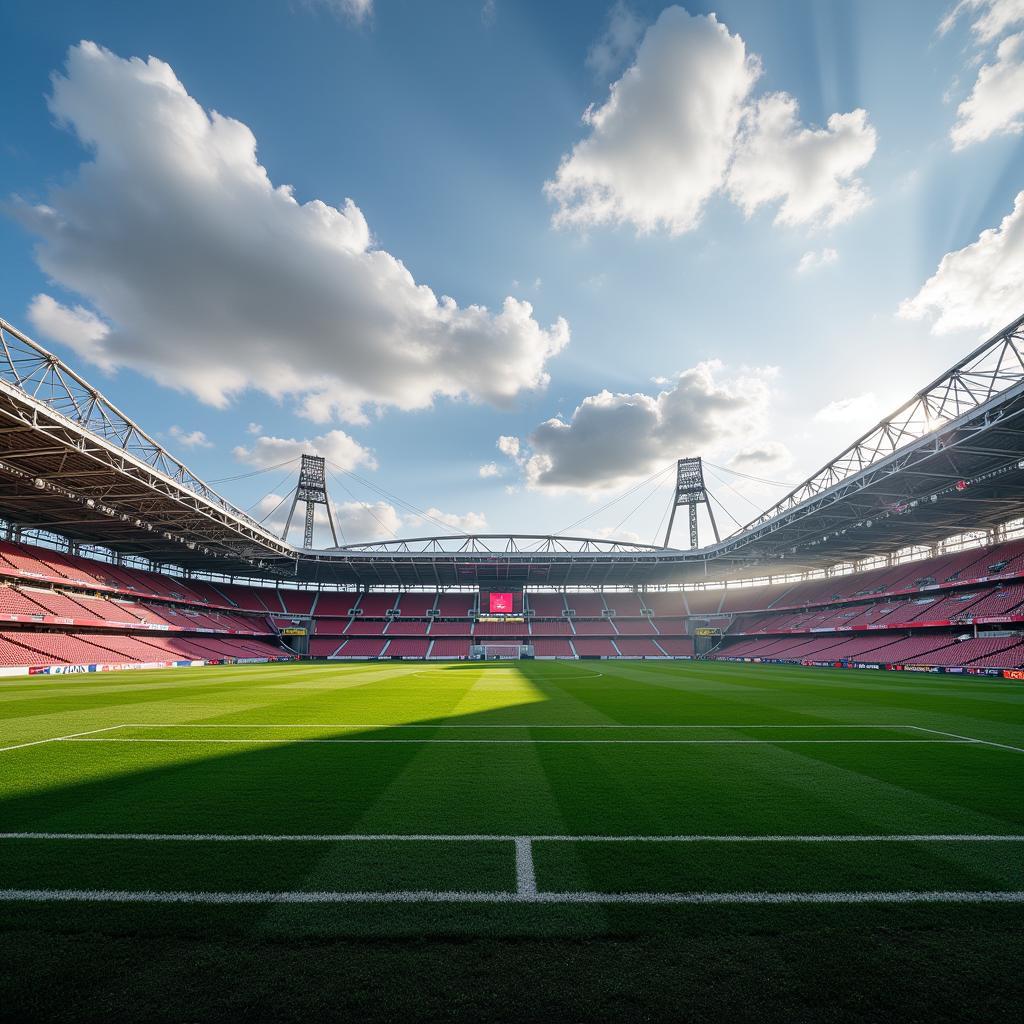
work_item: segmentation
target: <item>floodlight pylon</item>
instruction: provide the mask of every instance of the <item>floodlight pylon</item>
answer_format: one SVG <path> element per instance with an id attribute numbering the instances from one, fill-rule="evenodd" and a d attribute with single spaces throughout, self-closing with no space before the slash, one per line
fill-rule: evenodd
<path id="1" fill-rule="evenodd" d="M 683 506 L 688 507 L 689 519 L 690 549 L 696 549 L 699 545 L 697 506 L 701 504 L 706 505 L 716 542 L 721 542 L 719 532 L 710 502 L 703 475 L 702 461 L 700 457 L 678 459 L 675 492 L 672 503 L 672 507 L 663 547 L 668 548 L 677 509 Z"/>
<path id="2" fill-rule="evenodd" d="M 286 541 L 297 505 L 301 500 L 305 505 L 304 548 L 312 548 L 315 506 L 324 505 L 335 548 L 339 545 L 326 485 L 326 470 L 324 457 L 302 454 L 299 477 L 281 539 Z"/>

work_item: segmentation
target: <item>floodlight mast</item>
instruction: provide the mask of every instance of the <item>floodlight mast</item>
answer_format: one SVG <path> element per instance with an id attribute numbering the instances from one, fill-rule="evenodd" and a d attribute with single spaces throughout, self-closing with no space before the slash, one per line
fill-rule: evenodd
<path id="1" fill-rule="evenodd" d="M 664 548 L 668 548 L 677 508 L 687 506 L 689 514 L 690 549 L 695 549 L 699 547 L 697 507 L 700 503 L 706 505 L 716 542 L 720 542 L 720 537 L 703 476 L 702 459 L 698 457 L 677 460 L 677 477 L 671 512 L 665 537 Z"/>
<path id="2" fill-rule="evenodd" d="M 326 486 L 325 457 L 302 454 L 299 478 L 281 539 L 286 540 L 297 505 L 301 500 L 305 505 L 304 549 L 312 548 L 313 540 L 314 514 L 316 505 L 322 505 L 326 508 L 327 517 L 335 547 L 339 546 Z"/>

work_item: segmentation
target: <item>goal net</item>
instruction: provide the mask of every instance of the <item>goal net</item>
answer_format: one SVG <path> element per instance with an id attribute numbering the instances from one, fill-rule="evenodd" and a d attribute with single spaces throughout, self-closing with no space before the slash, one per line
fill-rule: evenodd
<path id="1" fill-rule="evenodd" d="M 485 660 L 518 660 L 521 656 L 521 644 L 485 644 L 477 646 L 474 650 L 476 656 Z"/>

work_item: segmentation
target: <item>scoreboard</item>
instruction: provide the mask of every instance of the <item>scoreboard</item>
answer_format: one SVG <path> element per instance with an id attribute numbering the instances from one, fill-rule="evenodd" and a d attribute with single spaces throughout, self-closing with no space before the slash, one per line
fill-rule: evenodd
<path id="1" fill-rule="evenodd" d="M 523 614 L 523 589 L 511 590 L 507 588 L 481 588 L 479 598 L 479 614 L 480 618 L 503 619 L 521 619 Z"/>

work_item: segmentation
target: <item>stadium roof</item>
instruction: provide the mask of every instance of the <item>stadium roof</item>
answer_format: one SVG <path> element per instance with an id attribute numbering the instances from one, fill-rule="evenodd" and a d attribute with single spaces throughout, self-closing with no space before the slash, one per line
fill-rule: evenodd
<path id="1" fill-rule="evenodd" d="M 301 550 L 283 542 L 206 485 L 63 362 L 0 319 L 0 514 L 15 522 L 191 570 L 313 583 L 387 586 L 507 584 L 590 586 L 688 583 L 794 572 L 890 552 L 912 544 L 930 545 L 967 530 L 991 528 L 1021 515 L 1024 487 L 1024 321 L 1023 316 L 961 360 L 770 509 L 720 543 L 694 551 L 564 536 L 464 535 L 395 540 L 323 550 Z"/>
<path id="2" fill-rule="evenodd" d="M 5 321 L 0 319 L 0 514 L 18 524 L 52 530 L 79 542 L 102 544 L 115 550 L 181 566 L 231 573 L 264 571 L 273 559 L 288 558 L 294 550 L 215 492 L 72 369 Z"/>

